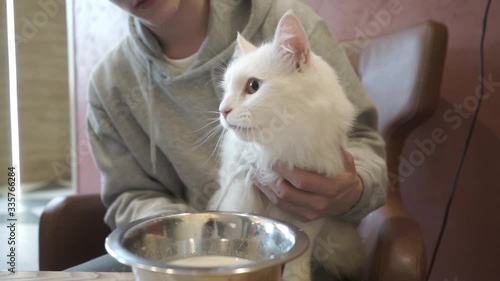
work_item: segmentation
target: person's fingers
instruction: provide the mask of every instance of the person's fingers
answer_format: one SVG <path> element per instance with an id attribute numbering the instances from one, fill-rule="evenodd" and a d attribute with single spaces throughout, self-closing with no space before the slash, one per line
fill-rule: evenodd
<path id="1" fill-rule="evenodd" d="M 328 190 L 331 186 L 328 178 L 321 175 L 296 168 L 290 169 L 282 165 L 278 164 L 273 166 L 273 170 L 278 174 L 288 181 L 292 185 L 296 188 L 300 190 L 306 191 L 319 194 L 324 194 L 325 190 Z"/>
<path id="2" fill-rule="evenodd" d="M 264 194 L 271 202 L 273 204 L 279 208 L 296 216 L 300 220 L 305 222 L 309 221 L 314 220 L 321 216 L 309 208 L 292 203 L 280 198 L 269 186 L 265 186 L 255 182 L 255 186 L 260 189 Z"/>
<path id="3" fill-rule="evenodd" d="M 351 153 L 350 153 L 342 147 L 341 146 L 340 150 L 344 164 L 344 169 L 345 167 L 346 171 L 350 171 L 355 170 L 355 164 L 354 159 Z"/>

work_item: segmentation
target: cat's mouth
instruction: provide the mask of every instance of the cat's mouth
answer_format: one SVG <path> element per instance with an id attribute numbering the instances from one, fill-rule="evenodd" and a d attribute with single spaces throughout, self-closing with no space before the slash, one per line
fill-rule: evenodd
<path id="1" fill-rule="evenodd" d="M 228 123 L 228 127 L 233 130 L 236 131 L 242 132 L 246 132 L 253 131 L 254 129 L 254 127 L 248 127 L 236 125 L 233 125 Z"/>

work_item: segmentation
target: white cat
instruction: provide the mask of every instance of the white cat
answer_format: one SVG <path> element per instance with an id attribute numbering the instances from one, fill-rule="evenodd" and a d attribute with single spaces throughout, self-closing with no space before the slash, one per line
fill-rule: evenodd
<path id="1" fill-rule="evenodd" d="M 208 208 L 214 210 L 244 212 L 253 213 L 289 222 L 304 230 L 312 243 L 318 238 L 336 245 L 335 249 L 319 249 L 323 254 L 320 262 L 331 273 L 337 277 L 359 278 L 361 271 L 363 256 L 359 237 L 353 224 L 330 218 L 325 218 L 305 223 L 273 205 L 253 184 L 256 177 L 264 186 L 280 178 L 271 168 L 278 162 L 288 166 L 316 172 L 332 178 L 345 169 L 339 148 L 347 146 L 348 134 L 355 117 L 355 109 L 346 96 L 333 69 L 322 59 L 310 50 L 307 35 L 297 17 L 290 10 L 280 19 L 273 41 L 256 47 L 238 35 L 234 58 L 226 70 L 222 84 L 225 94 L 220 106 L 221 115 L 220 121 L 225 129 L 221 150 L 220 189 L 211 200 Z M 310 259 L 316 254 L 313 250 L 322 245 L 312 244 L 304 255 L 286 265 L 283 275 L 284 280 L 290 281 L 295 280 L 305 281 L 311 279 Z"/>

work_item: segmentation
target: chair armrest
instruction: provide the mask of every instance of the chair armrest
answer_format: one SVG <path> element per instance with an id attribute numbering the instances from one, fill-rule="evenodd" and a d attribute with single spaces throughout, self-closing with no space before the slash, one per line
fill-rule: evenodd
<path id="1" fill-rule="evenodd" d="M 424 281 L 426 268 L 425 252 L 423 240 L 420 228 L 417 222 L 403 207 L 399 198 L 389 198 L 388 204 L 371 214 L 362 221 L 359 229 L 365 239 L 365 244 L 368 248 L 369 258 L 367 274 L 364 280 L 379 281 Z"/>
<path id="2" fill-rule="evenodd" d="M 39 265 L 41 271 L 55 271 L 62 270 L 89 260 L 99 256 L 105 254 L 104 241 L 111 230 L 103 221 L 104 215 L 106 210 L 98 194 L 90 195 L 73 195 L 65 197 L 54 198 L 49 203 L 44 210 L 40 218 L 39 237 Z"/>
<path id="3" fill-rule="evenodd" d="M 378 276 L 376 280 L 393 281 L 401 280 L 412 281 L 425 281 L 425 251 L 419 227 L 415 220 L 408 218 L 387 218 L 383 223 L 380 230 L 377 244 L 376 255 L 374 259 L 374 264 L 376 269 L 373 273 Z"/>

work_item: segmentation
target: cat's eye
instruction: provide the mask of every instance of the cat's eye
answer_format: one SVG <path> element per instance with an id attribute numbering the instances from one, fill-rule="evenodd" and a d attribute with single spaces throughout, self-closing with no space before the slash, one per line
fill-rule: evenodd
<path id="1" fill-rule="evenodd" d="M 261 86 L 261 81 L 255 78 L 250 78 L 247 83 L 246 92 L 248 94 L 253 94 L 259 90 Z"/>

